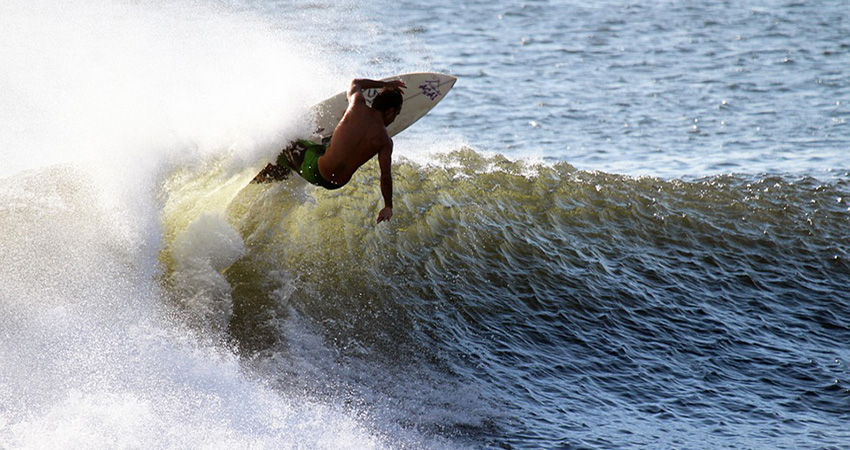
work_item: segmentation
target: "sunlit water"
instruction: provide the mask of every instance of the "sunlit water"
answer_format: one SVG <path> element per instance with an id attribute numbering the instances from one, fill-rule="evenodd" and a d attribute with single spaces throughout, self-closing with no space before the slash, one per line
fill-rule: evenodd
<path id="1" fill-rule="evenodd" d="M 850 169 L 846 162 L 850 46 L 847 11 L 840 2 L 786 3 L 627 4 L 618 2 L 262 2 L 9 3 L 0 8 L 0 235 L 0 448 L 617 448 L 842 449 L 849 444 L 850 238 Z M 309 132 L 308 106 L 344 88 L 352 76 L 382 76 L 417 70 L 444 71 L 460 77 L 455 89 L 434 111 L 395 140 L 395 214 L 390 224 L 373 224 L 380 205 L 377 164 L 369 164 L 341 191 L 321 191 L 295 180 L 263 186 L 245 184 L 285 141 Z"/>

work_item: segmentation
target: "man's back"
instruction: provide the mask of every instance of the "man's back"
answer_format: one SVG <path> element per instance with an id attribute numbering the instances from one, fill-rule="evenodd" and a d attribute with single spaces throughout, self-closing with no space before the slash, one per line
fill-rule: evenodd
<path id="1" fill-rule="evenodd" d="M 300 139 L 282 150 L 275 164 L 268 164 L 253 180 L 257 183 L 285 179 L 292 169 L 311 184 L 328 189 L 338 189 L 345 185 L 359 168 L 377 154 L 381 171 L 381 195 L 384 199 L 384 207 L 378 214 L 378 222 L 389 221 L 393 214 L 393 189 L 392 162 L 393 142 L 386 129 L 400 115 L 404 97 L 401 89 L 408 87 L 400 80 L 382 81 L 355 79 L 348 90 L 348 107 L 335 129 L 327 148 L 322 144 Z M 372 100 L 372 107 L 367 106 L 363 89 L 378 89 L 384 89 Z"/>
<path id="2" fill-rule="evenodd" d="M 336 184 L 342 185 L 347 183 L 356 171 L 360 167 L 381 151 L 392 151 L 392 142 L 387 133 L 382 114 L 366 105 L 362 93 L 358 93 L 356 98 L 350 100 L 349 106 L 340 122 L 335 130 L 329 146 L 325 154 L 319 161 L 319 170 L 326 179 Z"/>
<path id="3" fill-rule="evenodd" d="M 349 103 L 344 115 L 336 127 L 329 146 L 305 140 L 295 141 L 282 151 L 277 160 L 277 164 L 269 164 L 253 180 L 258 183 L 274 180 L 285 179 L 290 170 L 294 171 L 310 183 L 331 190 L 340 188 L 349 182 L 356 170 L 377 154 L 381 173 L 380 182 L 381 194 L 384 199 L 384 207 L 378 214 L 378 223 L 392 218 L 392 187 L 391 160 L 393 145 L 386 129 L 400 114 L 403 102 L 402 88 L 407 88 L 402 80 L 378 81 L 363 79 L 352 80 L 348 93 Z M 363 89 L 383 88 L 374 99 L 371 107 L 367 106 Z"/>

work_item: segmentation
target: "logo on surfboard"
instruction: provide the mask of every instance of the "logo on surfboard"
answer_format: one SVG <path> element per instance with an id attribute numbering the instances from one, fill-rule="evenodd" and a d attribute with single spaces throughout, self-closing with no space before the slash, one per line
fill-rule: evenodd
<path id="1" fill-rule="evenodd" d="M 425 96 L 429 97 L 433 101 L 437 101 L 435 100 L 443 94 L 439 91 L 439 86 L 440 80 L 436 79 L 434 80 L 429 80 L 424 82 L 419 88 Z"/>

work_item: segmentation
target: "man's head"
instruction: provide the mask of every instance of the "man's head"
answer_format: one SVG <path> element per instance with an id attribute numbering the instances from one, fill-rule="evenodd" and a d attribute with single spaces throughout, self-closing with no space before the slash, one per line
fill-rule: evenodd
<path id="1" fill-rule="evenodd" d="M 376 96 L 372 104 L 372 108 L 381 112 L 384 119 L 384 125 L 387 126 L 392 123 L 401 111 L 403 100 L 403 96 L 400 90 L 392 89 L 394 90 L 384 90 Z"/>

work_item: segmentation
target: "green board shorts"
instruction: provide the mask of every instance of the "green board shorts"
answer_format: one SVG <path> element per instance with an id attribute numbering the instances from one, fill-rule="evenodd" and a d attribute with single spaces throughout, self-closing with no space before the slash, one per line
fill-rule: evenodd
<path id="1" fill-rule="evenodd" d="M 311 184 L 330 190 L 338 189 L 344 186 L 330 182 L 321 175 L 318 165 L 318 159 L 326 152 L 326 146 L 322 144 L 317 143 L 307 140 L 299 139 L 291 146 L 283 152 L 278 158 L 277 164 L 286 166 L 294 171 Z M 303 161 L 300 167 L 295 167 L 290 154 L 286 152 L 299 153 L 303 154 Z"/>

